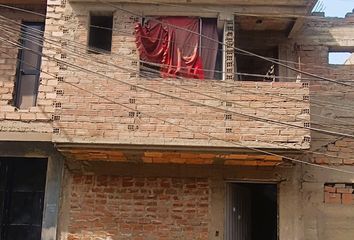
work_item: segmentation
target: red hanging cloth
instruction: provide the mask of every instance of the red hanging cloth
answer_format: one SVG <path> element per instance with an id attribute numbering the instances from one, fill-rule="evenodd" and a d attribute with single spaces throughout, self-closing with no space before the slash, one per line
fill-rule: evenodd
<path id="1" fill-rule="evenodd" d="M 136 42 L 140 55 L 141 60 L 149 62 L 162 64 L 161 71 L 161 76 L 166 77 L 181 76 L 191 78 L 204 79 L 204 76 L 202 60 L 199 54 L 199 18 L 177 17 L 163 17 L 156 20 L 149 20 L 143 27 L 141 24 L 137 24 L 136 29 Z"/>

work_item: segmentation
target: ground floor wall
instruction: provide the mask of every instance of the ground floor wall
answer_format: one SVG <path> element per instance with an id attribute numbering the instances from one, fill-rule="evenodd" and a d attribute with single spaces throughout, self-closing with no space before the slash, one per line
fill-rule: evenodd
<path id="1" fill-rule="evenodd" d="M 106 240 L 125 239 L 137 240 L 142 239 L 209 239 L 218 240 L 225 239 L 226 190 L 228 182 L 276 183 L 278 187 L 278 233 L 279 239 L 330 240 L 341 240 L 352 239 L 354 235 L 352 227 L 354 223 L 354 204 L 341 202 L 333 203 L 325 201 L 325 183 L 353 183 L 352 175 L 300 165 L 291 165 L 274 168 L 257 168 L 245 167 L 165 165 L 145 164 L 127 164 L 107 162 L 75 162 L 69 163 L 66 172 L 60 222 L 60 239 L 71 240 L 102 239 Z"/>
<path id="2" fill-rule="evenodd" d="M 324 171 L 319 169 L 305 168 L 303 170 L 301 186 L 303 211 L 302 216 L 303 221 L 304 235 L 303 239 L 310 240 L 334 239 L 343 240 L 349 240 L 354 238 L 354 198 L 353 192 L 354 174 L 338 173 L 331 171 Z M 347 170 L 354 171 L 353 167 L 348 167 Z M 331 184 L 328 186 L 324 187 L 324 184 Z"/>
<path id="3" fill-rule="evenodd" d="M 13 163 L 20 160 L 23 165 L 17 165 L 20 171 L 12 171 L 14 174 L 1 174 L 2 173 L 9 172 L 6 165 L 0 165 L 0 193 L 3 189 L 3 195 L 0 195 L 0 214 L 6 211 L 5 219 L 0 215 L 0 219 L 5 221 L 0 223 L 0 239 L 29 239 L 54 240 L 58 239 L 58 217 L 60 201 L 61 185 L 63 170 L 64 158 L 54 147 L 54 145 L 50 142 L 18 141 L 0 141 L 0 160 Z M 45 185 L 43 190 L 38 189 L 38 180 L 36 175 L 40 176 L 43 175 L 45 180 L 43 185 Z M 39 234 L 27 234 L 25 230 L 31 231 L 34 225 L 39 226 Z M 46 168 L 39 168 L 34 164 L 39 160 L 45 161 Z M 10 230 L 10 225 L 12 229 L 21 229 L 21 231 L 13 231 L 11 234 L 7 235 Z M 11 190 L 6 188 L 1 188 L 5 185 L 11 185 Z M 40 198 L 37 196 L 44 190 L 44 196 Z M 40 211 L 36 206 L 41 205 L 42 212 L 40 213 L 35 211 Z M 6 201 L 12 203 L 1 205 Z M 24 139 L 25 135 L 18 139 Z M 28 165 L 30 169 L 26 168 Z"/>

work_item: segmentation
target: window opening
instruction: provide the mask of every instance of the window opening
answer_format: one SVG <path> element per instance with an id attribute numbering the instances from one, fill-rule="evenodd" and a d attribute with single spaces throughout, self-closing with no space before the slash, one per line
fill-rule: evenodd
<path id="1" fill-rule="evenodd" d="M 284 32 L 286 28 L 286 25 L 280 21 L 277 25 L 269 19 L 249 18 L 236 18 L 235 23 L 237 27 L 235 34 L 235 45 L 236 47 L 256 54 L 268 58 L 279 59 L 279 47 L 286 39 Z M 238 73 L 235 79 L 243 81 L 264 81 L 269 82 L 278 80 L 279 72 L 279 67 L 278 65 L 254 56 L 249 55 L 246 53 L 236 51 L 235 56 L 236 62 L 234 71 Z"/>
<path id="2" fill-rule="evenodd" d="M 44 201 L 44 192 L 45 188 L 47 163 L 46 159 L 5 158 L 0 158 L 0 240 L 21 240 L 25 239 L 32 240 L 41 240 L 42 221 Z"/>
<path id="3" fill-rule="evenodd" d="M 159 17 L 157 18 L 149 18 L 143 19 L 141 24 L 138 24 L 136 34 L 138 48 L 141 62 L 140 67 L 140 72 L 141 76 L 150 77 L 155 77 L 159 76 L 166 77 L 174 77 L 178 76 L 191 78 L 204 79 L 213 79 L 216 77 L 221 78 L 221 74 L 222 54 L 217 53 L 223 48 L 218 43 L 207 38 L 211 38 L 220 41 L 220 34 L 217 29 L 217 20 L 210 18 L 182 17 Z M 197 32 L 201 34 L 194 34 L 191 32 Z M 205 38 L 200 35 L 209 37 Z M 181 30 L 188 29 L 189 31 Z"/>
<path id="4" fill-rule="evenodd" d="M 338 65 L 354 65 L 354 53 L 352 52 L 332 52 L 332 51 L 328 53 L 328 62 L 329 64 Z"/>
<path id="5" fill-rule="evenodd" d="M 266 184 L 244 183 L 229 183 L 227 188 L 226 207 L 226 240 L 263 240 L 265 239 L 274 240 L 278 239 L 278 226 L 277 185 L 275 184 Z"/>
<path id="6" fill-rule="evenodd" d="M 111 50 L 112 40 L 113 14 L 109 15 L 103 15 L 93 14 L 93 12 L 90 16 L 89 39 L 89 52 L 93 53 L 97 53 L 103 50 L 103 51 L 110 52 Z"/>
<path id="7" fill-rule="evenodd" d="M 237 61 L 237 72 L 242 73 L 238 77 L 239 80 L 246 81 L 276 81 L 276 76 L 278 76 L 278 66 L 275 64 L 256 57 L 254 56 L 250 56 L 246 54 L 236 54 Z M 277 59 L 278 57 L 278 47 L 264 47 L 262 48 L 249 48 L 244 50 L 266 57 Z M 250 76 L 246 75 L 250 73 Z"/>
<path id="8" fill-rule="evenodd" d="M 23 27 L 21 31 L 21 40 L 23 48 L 27 49 L 20 49 L 19 54 L 19 59 L 17 71 L 16 90 L 14 94 L 15 96 L 15 106 L 21 109 L 27 109 L 31 107 L 36 105 L 38 91 L 40 71 L 41 63 L 42 41 L 39 43 L 35 43 L 33 40 L 35 34 L 40 39 L 42 38 L 43 34 L 38 31 L 44 31 L 44 23 L 34 23 L 24 22 Z"/>

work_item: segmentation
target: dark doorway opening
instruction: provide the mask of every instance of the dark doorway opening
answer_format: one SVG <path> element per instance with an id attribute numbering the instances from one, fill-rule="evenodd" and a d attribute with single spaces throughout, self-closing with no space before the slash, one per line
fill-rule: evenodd
<path id="1" fill-rule="evenodd" d="M 278 240 L 278 232 L 277 228 L 278 224 L 277 189 L 277 184 L 264 184 L 242 183 L 229 183 L 227 190 L 226 223 L 226 240 Z"/>
<path id="2" fill-rule="evenodd" d="M 46 179 L 47 161 L 46 159 L 31 158 L 0 158 L 0 240 L 41 240 L 42 221 L 44 200 L 44 195 Z"/>

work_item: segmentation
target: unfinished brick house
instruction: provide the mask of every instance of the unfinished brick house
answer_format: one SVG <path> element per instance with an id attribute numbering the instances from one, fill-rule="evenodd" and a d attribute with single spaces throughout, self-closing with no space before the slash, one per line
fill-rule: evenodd
<path id="1" fill-rule="evenodd" d="M 316 0 L 270 0 L 199 1 L 49 0 L 0 0 L 0 210 L 0 240 L 55 240 L 176 239 L 255 240 L 259 239 L 274 240 L 352 240 L 354 235 L 354 156 L 353 86 L 354 72 L 353 57 L 340 65 L 329 64 L 329 55 L 338 52 L 354 53 L 354 13 L 348 13 L 345 18 L 328 18 L 320 13 L 311 13 Z"/>

